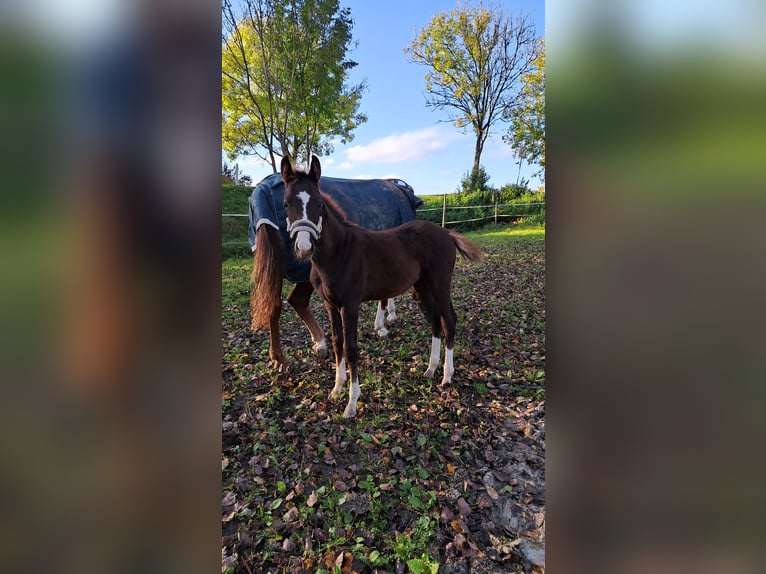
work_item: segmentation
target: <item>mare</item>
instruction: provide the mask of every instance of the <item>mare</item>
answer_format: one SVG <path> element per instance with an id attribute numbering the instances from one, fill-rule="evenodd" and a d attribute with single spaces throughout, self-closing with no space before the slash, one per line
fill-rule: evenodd
<path id="1" fill-rule="evenodd" d="M 281 163 L 281 175 L 285 184 L 284 205 L 287 215 L 289 231 L 297 258 L 312 261 L 310 280 L 315 290 L 322 296 L 330 318 L 336 363 L 335 385 L 330 398 L 341 397 L 347 377 L 346 365 L 350 375 L 349 399 L 343 415 L 346 419 L 356 415 L 360 389 L 357 365 L 359 353 L 357 343 L 358 315 L 360 302 L 394 297 L 411 289 L 414 297 L 430 324 L 432 332 L 431 352 L 425 377 L 432 378 L 440 360 L 442 337 L 446 338 L 442 385 L 450 383 L 454 374 L 453 351 L 457 318 L 450 295 L 452 278 L 457 252 L 470 261 L 478 261 L 484 256 L 478 248 L 461 235 L 429 222 L 416 220 L 384 231 L 370 231 L 350 222 L 334 200 L 320 191 L 321 166 L 317 158 L 313 156 L 308 173 L 295 171 L 286 156 Z"/>
<path id="2" fill-rule="evenodd" d="M 251 280 L 253 287 L 250 297 L 251 315 L 251 328 L 255 330 L 268 328 L 270 335 L 270 363 L 281 368 L 286 363 L 281 347 L 279 320 L 283 305 L 281 295 L 284 278 L 295 284 L 286 300 L 294 308 L 309 330 L 317 353 L 324 354 L 327 348 L 324 332 L 308 306 L 313 289 L 309 279 L 311 262 L 295 258 L 293 250 L 284 248 L 290 243 L 284 206 L 284 184 L 279 173 L 267 176 L 254 188 L 249 200 L 249 219 L 248 238 L 254 254 Z M 347 213 L 350 219 L 369 229 L 386 229 L 415 219 L 415 211 L 423 202 L 404 181 L 388 179 L 359 180 L 324 177 L 323 187 Z M 375 331 L 383 338 L 389 333 L 384 324 L 393 322 L 396 318 L 394 300 L 379 303 L 375 321 Z M 384 318 L 384 305 L 388 311 L 388 316 Z"/>

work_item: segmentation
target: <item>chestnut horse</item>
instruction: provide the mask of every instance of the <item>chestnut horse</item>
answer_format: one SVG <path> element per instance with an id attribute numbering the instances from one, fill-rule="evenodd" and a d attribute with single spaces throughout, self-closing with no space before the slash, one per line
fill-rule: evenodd
<path id="1" fill-rule="evenodd" d="M 431 325 L 432 333 L 431 355 L 425 377 L 432 378 L 440 360 L 442 336 L 446 339 L 442 384 L 450 383 L 454 374 L 453 351 L 457 318 L 450 296 L 452 278 L 457 252 L 470 261 L 478 261 L 484 256 L 478 248 L 461 235 L 429 222 L 416 220 L 384 231 L 369 231 L 349 221 L 334 199 L 320 191 L 321 166 L 317 158 L 313 156 L 308 174 L 294 170 L 286 156 L 281 163 L 281 175 L 285 185 L 284 198 L 289 230 L 297 258 L 312 261 L 310 280 L 315 290 L 322 296 L 330 318 L 336 363 L 335 385 L 330 398 L 341 397 L 347 377 L 346 364 L 350 374 L 349 400 L 343 414 L 345 418 L 355 417 L 360 390 L 357 364 L 358 358 L 357 335 L 359 306 L 362 301 L 379 300 L 397 296 L 412 288 L 414 297 Z"/>
<path id="2" fill-rule="evenodd" d="M 249 218 L 248 239 L 254 254 L 251 282 L 253 286 L 250 297 L 251 315 L 251 327 L 254 331 L 268 328 L 270 337 L 269 352 L 271 365 L 281 367 L 286 363 L 281 348 L 279 323 L 282 307 L 282 285 L 285 277 L 295 284 L 286 301 L 294 308 L 309 330 L 316 352 L 321 355 L 327 350 L 324 332 L 311 311 L 309 303 L 313 288 L 309 280 L 311 263 L 297 259 L 290 249 L 284 249 L 290 242 L 284 208 L 284 184 L 279 173 L 265 177 L 254 189 L 249 200 Z M 387 179 L 363 180 L 323 178 L 323 187 L 346 211 L 352 220 L 369 229 L 386 229 L 415 219 L 415 211 L 423 202 L 404 181 Z M 375 319 L 375 331 L 383 338 L 388 334 L 385 324 L 396 320 L 394 300 L 380 301 Z M 384 307 L 389 313 L 384 319 Z"/>

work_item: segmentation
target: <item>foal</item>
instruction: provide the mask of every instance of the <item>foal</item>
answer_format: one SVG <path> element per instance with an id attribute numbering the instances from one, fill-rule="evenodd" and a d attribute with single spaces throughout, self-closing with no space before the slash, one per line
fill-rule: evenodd
<path id="1" fill-rule="evenodd" d="M 342 211 L 330 197 L 320 192 L 319 184 L 321 169 L 318 159 L 313 156 L 308 174 L 294 171 L 288 157 L 283 157 L 281 164 L 281 174 L 285 184 L 284 198 L 289 230 L 297 258 L 312 260 L 311 283 L 324 300 L 331 321 L 333 346 L 336 358 L 336 376 L 331 398 L 340 397 L 347 379 L 346 364 L 351 376 L 348 403 L 343 414 L 346 418 L 355 416 L 360 391 L 357 367 L 358 356 L 357 337 L 359 305 L 362 301 L 381 300 L 397 296 L 412 288 L 413 296 L 426 316 L 432 328 L 432 343 L 429 364 L 424 376 L 432 378 L 440 358 L 442 335 L 446 338 L 442 384 L 450 383 L 454 372 L 453 349 L 457 317 L 450 298 L 451 282 L 457 251 L 471 261 L 479 261 L 483 256 L 480 250 L 461 235 L 425 221 L 413 221 L 385 231 L 368 231 L 348 221 Z"/>

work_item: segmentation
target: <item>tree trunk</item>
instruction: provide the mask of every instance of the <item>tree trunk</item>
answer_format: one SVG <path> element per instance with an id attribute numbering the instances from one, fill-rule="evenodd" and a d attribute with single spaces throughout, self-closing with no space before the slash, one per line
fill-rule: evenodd
<path id="1" fill-rule="evenodd" d="M 484 141 L 485 137 L 481 134 L 477 134 L 473 163 L 472 174 L 477 174 L 480 166 L 480 160 L 481 154 L 483 150 Z"/>

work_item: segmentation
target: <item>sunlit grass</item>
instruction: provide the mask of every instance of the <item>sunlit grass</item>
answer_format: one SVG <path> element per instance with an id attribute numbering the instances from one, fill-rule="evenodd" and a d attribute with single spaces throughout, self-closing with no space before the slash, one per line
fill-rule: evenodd
<path id="1" fill-rule="evenodd" d="M 528 224 L 521 223 L 499 226 L 488 226 L 480 230 L 473 232 L 468 232 L 464 234 L 468 238 L 479 243 L 486 242 L 493 243 L 499 241 L 504 242 L 508 240 L 523 239 L 544 239 L 545 235 L 545 225 L 540 223 L 532 223 Z"/>

